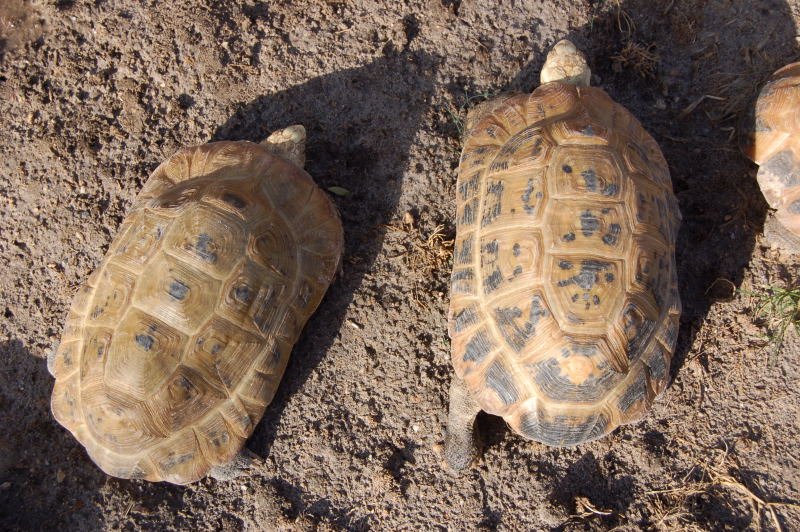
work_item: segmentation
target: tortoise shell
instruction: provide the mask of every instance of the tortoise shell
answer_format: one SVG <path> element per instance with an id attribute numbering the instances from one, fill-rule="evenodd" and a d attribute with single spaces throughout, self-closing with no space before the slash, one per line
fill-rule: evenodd
<path id="1" fill-rule="evenodd" d="M 212 467 L 229 462 L 242 447 L 272 399 L 299 334 L 323 296 L 337 268 L 343 244 L 342 228 L 334 206 L 303 169 L 251 142 L 219 142 L 181 150 L 158 167 L 146 183 L 103 260 L 74 299 L 53 366 L 56 381 L 52 396 L 52 414 L 85 446 L 91 458 L 109 475 L 185 484 L 205 476 Z"/>
<path id="2" fill-rule="evenodd" d="M 601 90 L 554 82 L 543 85 L 530 94 L 508 96 L 486 104 L 468 130 L 457 174 L 457 226 L 449 320 L 453 363 L 457 374 L 484 411 L 501 416 L 519 435 L 551 445 L 572 445 L 599 438 L 621 424 L 639 420 L 667 384 L 681 307 L 677 287 L 674 247 L 681 216 L 672 190 L 668 167 L 655 141 L 631 114 Z"/>
<path id="3" fill-rule="evenodd" d="M 778 211 L 775 214 L 778 221 L 796 236 L 800 236 L 800 63 L 793 63 L 782 68 L 775 73 L 760 92 L 755 108 L 754 122 L 743 137 L 742 148 L 745 154 L 760 166 L 757 177 L 760 188 L 770 206 Z"/>

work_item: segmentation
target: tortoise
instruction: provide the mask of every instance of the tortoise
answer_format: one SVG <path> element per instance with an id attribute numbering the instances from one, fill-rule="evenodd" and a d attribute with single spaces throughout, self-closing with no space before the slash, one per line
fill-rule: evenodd
<path id="1" fill-rule="evenodd" d="M 743 152 L 759 166 L 757 180 L 761 190 L 770 207 L 777 211 L 766 218 L 764 229 L 765 235 L 770 244 L 789 253 L 800 253 L 800 61 L 786 66 L 775 72 L 760 92 L 752 115 L 747 116 L 752 123 L 746 124 L 741 145 Z"/>
<path id="2" fill-rule="evenodd" d="M 590 71 L 584 57 L 570 41 L 562 40 L 549 53 L 541 75 L 541 85 L 530 94 L 505 94 L 474 107 L 468 116 L 456 187 L 457 218 L 448 325 L 455 376 L 451 383 L 444 457 L 452 469 L 464 469 L 475 458 L 474 421 L 478 411 L 500 416 L 520 436 L 552 446 L 572 446 L 600 438 L 619 425 L 639 421 L 668 382 L 682 305 L 678 294 L 674 248 L 681 217 L 665 159 L 655 141 L 626 109 L 613 101 L 602 89 L 589 87 Z"/>
<path id="3" fill-rule="evenodd" d="M 52 395 L 52 415 L 85 447 L 90 457 L 104 472 L 115 477 L 186 484 L 210 475 L 222 480 L 239 475 L 252 464 L 241 450 L 276 392 L 292 348 L 310 315 L 315 311 L 337 270 L 343 245 L 343 230 L 334 204 L 304 170 L 305 129 L 299 125 L 277 131 L 261 144 L 244 141 L 222 141 L 181 149 L 156 168 L 137 197 L 102 261 L 74 298 L 59 347 L 49 356 L 48 367 L 56 379 Z"/>

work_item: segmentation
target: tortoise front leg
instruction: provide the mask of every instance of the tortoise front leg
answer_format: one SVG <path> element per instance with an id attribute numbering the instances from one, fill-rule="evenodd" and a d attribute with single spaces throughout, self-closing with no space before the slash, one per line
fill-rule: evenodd
<path id="1" fill-rule="evenodd" d="M 464 382 L 454 375 L 450 389 L 448 423 L 446 431 L 444 457 L 449 467 L 458 471 L 467 468 L 476 456 L 477 452 L 474 431 L 474 422 L 481 408 L 468 391 Z"/>

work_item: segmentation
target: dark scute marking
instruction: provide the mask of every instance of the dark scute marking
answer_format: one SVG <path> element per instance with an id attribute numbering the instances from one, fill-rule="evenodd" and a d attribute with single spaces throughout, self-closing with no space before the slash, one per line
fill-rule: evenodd
<path id="1" fill-rule="evenodd" d="M 490 366 L 486 374 L 486 383 L 488 387 L 494 390 L 505 405 L 510 405 L 515 403 L 519 397 L 519 393 L 514 385 L 512 381 L 511 376 L 507 370 L 499 361 L 495 361 Z"/>
<path id="2" fill-rule="evenodd" d="M 611 266 L 610 263 L 593 260 L 586 260 L 581 262 L 581 269 L 579 273 L 570 278 L 559 281 L 557 286 L 562 287 L 573 284 L 577 285 L 585 290 L 591 290 L 597 281 L 598 274 Z"/>
<path id="3" fill-rule="evenodd" d="M 459 185 L 459 193 L 463 201 L 470 197 L 476 193 L 478 189 L 478 185 L 481 172 L 477 172 L 467 180 Z"/>
<path id="4" fill-rule="evenodd" d="M 462 270 L 454 271 L 451 277 L 451 281 L 470 280 L 474 278 L 473 272 L 469 269 L 464 269 Z"/>
<path id="5" fill-rule="evenodd" d="M 213 240 L 207 233 L 201 233 L 197 238 L 194 248 L 197 255 L 203 260 L 210 263 L 216 262 L 217 256 L 212 247 Z"/>
<path id="6" fill-rule="evenodd" d="M 595 134 L 593 127 L 589 124 L 582 130 L 582 134 L 586 136 L 594 136 Z"/>
<path id="7" fill-rule="evenodd" d="M 568 173 L 572 173 L 572 167 L 569 165 L 564 164 L 562 167 L 563 172 Z"/>
<path id="8" fill-rule="evenodd" d="M 533 214 L 535 210 L 533 206 L 530 204 L 531 196 L 533 192 L 534 188 L 534 180 L 530 178 L 527 182 L 525 190 L 521 196 L 521 199 L 523 203 L 523 207 L 526 213 Z"/>
<path id="9" fill-rule="evenodd" d="M 581 174 L 584 180 L 586 189 L 591 192 L 596 191 L 598 183 L 598 177 L 593 169 L 585 169 Z"/>
<path id="10" fill-rule="evenodd" d="M 621 376 L 602 363 L 599 369 L 603 372 L 599 375 L 591 375 L 580 383 L 573 383 L 568 376 L 563 374 L 558 360 L 554 358 L 549 358 L 531 366 L 534 372 L 536 384 L 547 397 L 562 402 L 572 402 L 584 404 L 595 403 L 604 397 L 613 387 Z"/>
<path id="11" fill-rule="evenodd" d="M 238 301 L 242 303 L 249 303 L 252 299 L 252 292 L 249 286 L 242 284 L 235 287 L 233 291 L 234 293 L 234 298 Z"/>
<path id="12" fill-rule="evenodd" d="M 621 231 L 620 225 L 615 223 L 610 225 L 609 230 L 607 234 L 603 236 L 602 240 L 606 245 L 610 245 L 612 246 L 616 244 L 618 240 L 618 237 Z"/>
<path id="13" fill-rule="evenodd" d="M 533 157 L 537 157 L 541 155 L 543 142 L 541 138 L 537 138 L 537 140 L 535 141 L 531 151 L 531 156 Z"/>
<path id="14" fill-rule="evenodd" d="M 522 274 L 523 270 L 522 266 L 519 265 L 515 267 L 512 273 L 514 277 L 518 276 L 518 275 Z"/>
<path id="15" fill-rule="evenodd" d="M 670 319 L 666 327 L 664 334 L 664 339 L 669 346 L 674 347 L 677 340 L 679 329 L 677 320 Z"/>
<path id="16" fill-rule="evenodd" d="M 605 274 L 605 278 L 606 282 L 610 283 L 614 281 L 615 277 L 613 273 L 608 272 L 608 273 Z"/>
<path id="17" fill-rule="evenodd" d="M 164 233 L 164 227 L 160 226 L 155 227 L 155 237 L 157 241 L 161 239 Z"/>
<path id="18" fill-rule="evenodd" d="M 464 205 L 464 207 L 460 222 L 463 225 L 470 225 L 474 223 L 476 219 L 476 213 L 478 205 L 478 199 L 474 199 Z"/>
<path id="19" fill-rule="evenodd" d="M 502 181 L 496 181 L 489 184 L 487 188 L 487 193 L 481 222 L 481 226 L 484 227 L 490 224 L 501 214 L 502 196 L 504 185 Z"/>
<path id="20" fill-rule="evenodd" d="M 467 264 L 471 261 L 473 242 L 473 238 L 471 235 L 470 237 L 462 241 L 460 248 L 456 253 L 456 264 Z"/>
<path id="21" fill-rule="evenodd" d="M 512 247 L 512 252 L 515 257 L 517 257 L 519 256 L 521 252 L 519 243 L 514 243 Z"/>
<path id="22" fill-rule="evenodd" d="M 103 314 L 104 310 L 103 308 L 99 306 L 95 306 L 91 314 L 91 318 L 94 319 L 98 318 L 99 316 Z"/>
<path id="23" fill-rule="evenodd" d="M 541 296 L 535 295 L 532 299 L 529 319 L 529 323 L 531 327 L 531 336 L 535 335 L 535 328 L 541 318 L 549 316 L 549 313 L 542 303 Z"/>
<path id="24" fill-rule="evenodd" d="M 454 326 L 455 332 L 461 332 L 476 323 L 478 318 L 474 308 L 470 307 L 466 307 L 457 314 L 454 319 Z"/>
<path id="25" fill-rule="evenodd" d="M 270 356 L 273 365 L 277 365 L 280 362 L 282 355 L 281 349 L 279 344 L 276 344 L 273 349 Z"/>
<path id="26" fill-rule="evenodd" d="M 569 261 L 565 260 L 560 260 L 558 265 L 560 269 L 565 270 L 571 269 L 573 267 L 573 263 Z"/>
<path id="27" fill-rule="evenodd" d="M 211 348 L 211 354 L 212 356 L 216 356 L 225 347 L 224 345 L 217 342 L 214 342 L 214 344 Z"/>
<path id="28" fill-rule="evenodd" d="M 665 360 L 664 353 L 660 345 L 655 344 L 653 351 L 646 360 L 648 367 L 649 367 L 651 376 L 656 380 L 661 381 L 665 379 L 667 370 Z"/>
<path id="29" fill-rule="evenodd" d="M 587 210 L 583 212 L 580 216 L 581 231 L 584 237 L 590 237 L 599 229 L 600 225 L 600 221 L 592 212 Z"/>
<path id="30" fill-rule="evenodd" d="M 164 470 L 169 470 L 176 466 L 184 463 L 194 458 L 194 454 L 190 453 L 178 456 L 171 452 L 166 461 L 165 461 L 160 464 Z"/>
<path id="31" fill-rule="evenodd" d="M 790 213 L 795 214 L 800 214 L 800 200 L 795 200 L 787 208 Z"/>
<path id="32" fill-rule="evenodd" d="M 485 292 L 489 293 L 497 289 L 503 280 L 502 275 L 499 269 L 495 269 L 489 276 L 484 279 L 483 284 Z"/>
<path id="33" fill-rule="evenodd" d="M 491 240 L 484 245 L 483 250 L 484 252 L 497 255 L 498 250 L 499 246 L 497 240 Z"/>
<path id="34" fill-rule="evenodd" d="M 627 412 L 632 406 L 640 401 L 647 401 L 647 385 L 644 371 L 640 371 L 637 375 L 636 380 L 632 382 L 619 399 L 618 404 L 618 408 L 623 412 Z"/>
<path id="35" fill-rule="evenodd" d="M 562 236 L 562 240 L 567 242 L 571 242 L 575 240 L 576 236 L 574 232 L 570 232 L 563 235 Z"/>
<path id="36" fill-rule="evenodd" d="M 606 433 L 609 421 L 605 415 L 600 414 L 586 418 L 579 418 L 563 416 L 556 416 L 553 420 L 549 420 L 532 412 L 527 412 L 521 416 L 520 431 L 524 436 L 551 446 L 576 445 L 599 438 Z"/>
<path id="37" fill-rule="evenodd" d="M 186 284 L 179 280 L 172 280 L 169 287 L 168 292 L 170 296 L 176 300 L 180 301 L 184 299 L 189 291 L 189 288 Z"/>
<path id="38" fill-rule="evenodd" d="M 480 330 L 470 339 L 465 348 L 465 352 L 463 356 L 463 361 L 470 361 L 478 363 L 484 359 L 494 347 L 485 330 Z"/>
<path id="39" fill-rule="evenodd" d="M 762 166 L 762 168 L 778 178 L 785 187 L 794 187 L 800 185 L 800 161 L 795 160 L 791 151 L 787 150 L 783 150 L 770 158 Z"/>
<path id="40" fill-rule="evenodd" d="M 579 298 L 579 294 L 578 293 L 574 293 L 571 297 L 571 301 L 573 302 L 577 302 Z"/>
<path id="41" fill-rule="evenodd" d="M 495 138 L 496 136 L 496 130 L 497 130 L 496 126 L 491 125 L 493 126 L 489 126 L 485 129 L 485 133 L 491 138 Z"/>
<path id="42" fill-rule="evenodd" d="M 137 334 L 135 337 L 135 341 L 143 350 L 148 351 L 152 349 L 155 339 L 151 336 L 147 334 Z"/>
<path id="43" fill-rule="evenodd" d="M 627 347 L 627 356 L 629 360 L 634 360 L 640 358 L 645 347 L 650 340 L 656 325 L 654 321 L 646 319 L 639 325 L 630 318 L 627 311 L 623 317 L 626 334 L 631 327 L 638 327 L 633 336 L 629 341 Z"/>
<path id="44" fill-rule="evenodd" d="M 503 171 L 508 169 L 509 165 L 508 161 L 506 160 L 496 160 L 491 163 L 490 168 L 489 166 L 490 171 Z"/>
<path id="45" fill-rule="evenodd" d="M 601 193 L 605 196 L 615 196 L 618 194 L 619 188 L 617 184 L 612 183 L 604 187 L 604 188 Z"/>
<path id="46" fill-rule="evenodd" d="M 516 307 L 495 309 L 495 316 L 496 322 L 506 342 L 515 352 L 521 352 L 530 339 L 536 335 L 536 327 L 540 319 L 547 316 L 548 312 L 543 304 L 540 296 L 534 295 L 531 301 L 528 319 L 524 324 L 520 325 L 515 321 L 522 316 L 521 310 Z"/>
<path id="47" fill-rule="evenodd" d="M 519 327 L 516 320 L 522 316 L 522 311 L 517 307 L 511 307 L 507 308 L 495 308 L 495 319 L 497 324 L 500 329 L 501 333 L 509 346 L 517 352 L 521 351 L 526 342 L 528 332 Z"/>
<path id="48" fill-rule="evenodd" d="M 222 195 L 222 200 L 237 209 L 242 209 L 247 206 L 247 202 L 238 196 L 231 193 L 227 192 Z"/>

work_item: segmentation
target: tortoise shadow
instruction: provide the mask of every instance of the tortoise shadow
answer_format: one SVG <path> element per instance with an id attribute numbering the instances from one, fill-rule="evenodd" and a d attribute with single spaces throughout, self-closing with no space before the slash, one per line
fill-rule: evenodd
<path id="1" fill-rule="evenodd" d="M 3 414 L 3 422 L 0 426 L 0 528 L 7 530 L 30 530 L 53 529 L 59 526 L 83 530 L 98 530 L 104 527 L 100 489 L 107 477 L 91 463 L 80 444 L 65 430 L 57 424 L 50 414 L 49 401 L 52 385 L 44 360 L 31 354 L 20 340 L 0 341 L 0 360 L 4 361 L 0 374 L 0 402 Z"/>
<path id="2" fill-rule="evenodd" d="M 403 173 L 408 163 L 409 150 L 433 93 L 433 80 L 439 57 L 422 52 L 387 53 L 387 55 L 365 66 L 335 72 L 276 93 L 259 97 L 245 105 L 213 134 L 212 140 L 242 139 L 260 141 L 272 131 L 293 124 L 303 124 L 307 131 L 306 169 L 323 189 L 341 187 L 346 195 L 332 195 L 341 215 L 345 236 L 342 273 L 332 284 L 319 308 L 310 319 L 294 349 L 278 391 L 247 445 L 261 456 L 269 455 L 282 413 L 293 395 L 299 390 L 336 340 L 347 309 L 364 276 L 370 269 L 382 247 L 385 231 L 384 226 L 394 214 L 401 191 Z"/>

